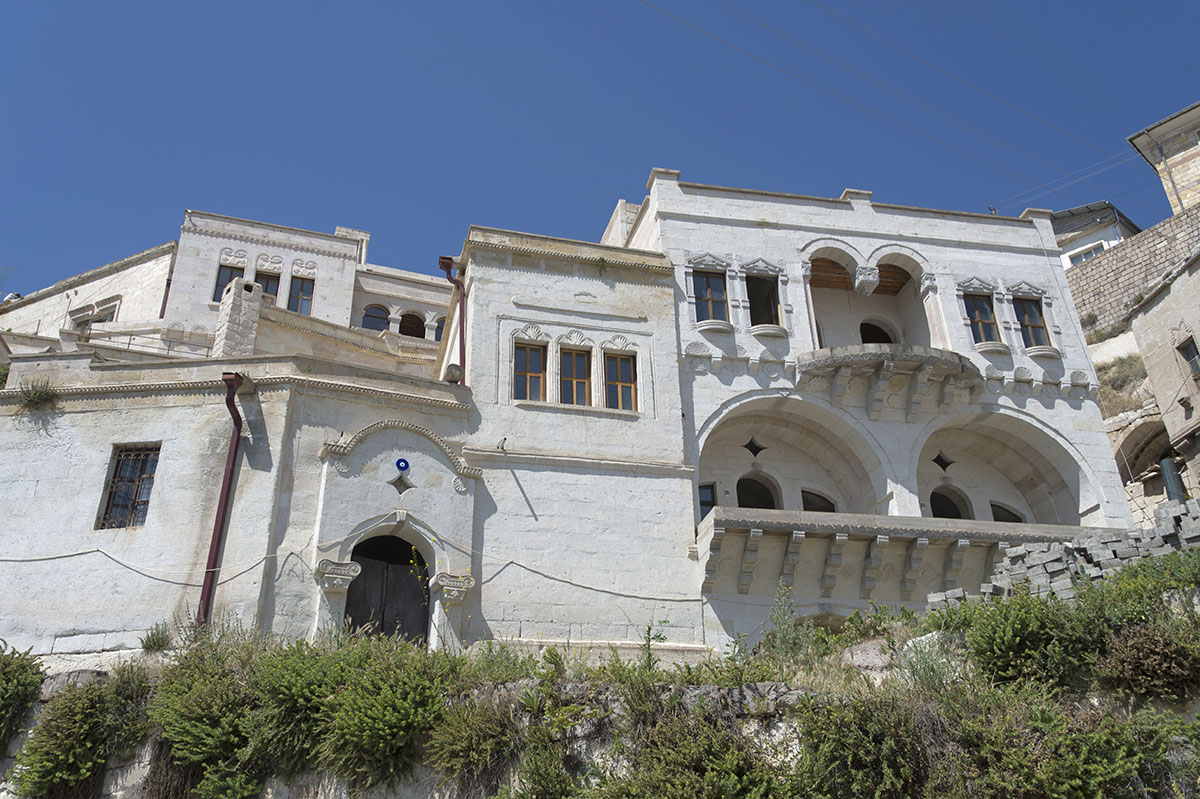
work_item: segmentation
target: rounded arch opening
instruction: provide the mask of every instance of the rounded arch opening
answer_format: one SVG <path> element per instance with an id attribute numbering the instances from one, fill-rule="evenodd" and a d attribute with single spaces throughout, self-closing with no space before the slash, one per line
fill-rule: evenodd
<path id="1" fill-rule="evenodd" d="M 446 321 L 446 317 L 439 317 L 436 322 L 434 336 L 434 341 L 440 342 L 443 338 Z"/>
<path id="2" fill-rule="evenodd" d="M 887 330 L 884 326 L 870 322 L 865 321 L 860 324 L 859 329 L 860 339 L 862 344 L 894 344 L 898 342 L 895 336 Z"/>
<path id="3" fill-rule="evenodd" d="M 829 498 L 817 492 L 803 489 L 801 493 L 803 510 L 809 512 L 837 512 L 836 503 Z"/>
<path id="4" fill-rule="evenodd" d="M 351 551 L 351 560 L 361 566 L 361 572 L 351 583 L 347 592 L 345 616 L 346 622 L 352 629 L 364 629 L 374 634 L 401 637 L 420 644 L 427 640 L 430 616 L 429 573 L 425 559 L 415 545 L 395 535 L 381 535 L 361 541 Z"/>
<path id="5" fill-rule="evenodd" d="M 928 503 L 930 515 L 935 518 L 962 519 L 975 519 L 968 499 L 964 494 L 948 486 L 941 486 L 930 491 Z"/>
<path id="6" fill-rule="evenodd" d="M 761 509 L 780 509 L 781 505 L 777 492 L 762 476 L 752 474 L 739 479 L 736 484 L 738 508 Z"/>
<path id="7" fill-rule="evenodd" d="M 388 330 L 389 326 L 389 312 L 385 307 L 377 305 L 372 305 L 367 307 L 364 311 L 360 326 L 367 330 L 383 331 Z"/>
<path id="8" fill-rule="evenodd" d="M 426 331 L 424 321 L 422 317 L 414 313 L 407 313 L 401 316 L 399 327 L 399 334 L 406 336 L 424 339 L 426 335 Z"/>

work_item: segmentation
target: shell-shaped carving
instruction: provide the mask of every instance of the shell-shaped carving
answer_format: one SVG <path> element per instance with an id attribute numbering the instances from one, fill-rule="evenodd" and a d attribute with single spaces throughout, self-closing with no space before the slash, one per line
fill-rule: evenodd
<path id="1" fill-rule="evenodd" d="M 585 336 L 582 332 L 577 329 L 573 329 L 567 333 L 558 337 L 556 340 L 561 344 L 565 344 L 573 346 L 588 347 L 592 347 L 593 341 Z"/>
<path id="2" fill-rule="evenodd" d="M 965 280 L 961 281 L 956 284 L 959 289 L 965 293 L 991 294 L 996 290 L 997 286 L 978 277 L 973 276 Z"/>
<path id="3" fill-rule="evenodd" d="M 1027 367 L 1022 366 L 1016 368 L 1013 375 L 1014 381 L 1021 382 L 1031 382 L 1033 378 L 1031 370 Z"/>
<path id="4" fill-rule="evenodd" d="M 709 252 L 705 252 L 695 256 L 691 257 L 687 259 L 688 265 L 695 267 L 718 269 L 724 270 L 730 266 L 730 263 Z"/>
<path id="5" fill-rule="evenodd" d="M 752 260 L 742 265 L 742 270 L 747 273 L 752 274 L 763 274 L 778 275 L 783 272 L 783 268 L 760 257 Z"/>
<path id="6" fill-rule="evenodd" d="M 637 346 L 628 340 L 625 336 L 618 334 L 607 340 L 602 343 L 602 348 L 609 350 L 631 350 Z"/>
<path id="7" fill-rule="evenodd" d="M 1090 381 L 1086 373 L 1081 370 L 1076 370 L 1071 372 L 1070 377 L 1070 383 L 1074 386 L 1085 386 L 1089 385 Z"/>
<path id="8" fill-rule="evenodd" d="M 712 357 L 712 351 L 709 346 L 701 342 L 693 341 L 686 346 L 685 350 L 685 354 L 690 356 L 707 357 Z"/>
<path id="9" fill-rule="evenodd" d="M 529 323 L 524 326 L 513 331 L 513 337 L 526 340 L 539 341 L 549 341 L 549 336 L 543 332 L 539 325 L 533 323 Z"/>
<path id="10" fill-rule="evenodd" d="M 1045 290 L 1037 286 L 1026 281 L 1019 281 L 1016 283 L 1008 286 L 1008 293 L 1013 296 L 1041 297 L 1047 294 Z"/>

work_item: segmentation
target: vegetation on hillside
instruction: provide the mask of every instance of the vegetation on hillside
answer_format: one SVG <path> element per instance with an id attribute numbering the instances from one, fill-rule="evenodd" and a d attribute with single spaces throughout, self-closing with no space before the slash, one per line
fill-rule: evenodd
<path id="1" fill-rule="evenodd" d="M 548 648 L 539 658 L 493 643 L 468 656 L 426 652 L 400 640 L 345 634 L 313 642 L 281 642 L 218 626 L 173 654 L 152 685 L 143 668 L 124 667 L 108 679 L 66 689 L 52 698 L 18 757 L 11 779 L 24 799 L 94 795 L 104 763 L 149 735 L 157 741 L 148 796 L 256 797 L 267 779 L 318 769 L 344 777 L 355 791 L 395 781 L 422 763 L 470 797 L 613 799 L 723 797 L 953 797 L 1196 797 L 1200 726 L 1171 710 L 1200 692 L 1200 553 L 1186 553 L 1143 561 L 1080 590 L 1072 603 L 1020 594 L 988 604 L 963 604 L 919 618 L 882 611 L 855 615 L 836 633 L 794 618 L 787 589 L 781 588 L 766 635 L 753 651 L 741 640 L 725 655 L 699 664 L 667 666 L 656 658 L 657 627 L 648 624 L 638 658 L 589 665 L 581 654 Z M 893 665 L 874 681 L 841 662 L 844 649 L 870 638 L 890 653 Z M 5 699 L 0 718 L 12 717 L 19 701 Z"/>
<path id="2" fill-rule="evenodd" d="M 1107 418 L 1127 411 L 1139 409 L 1145 400 L 1135 394 L 1147 377 L 1147 373 L 1141 355 L 1132 354 L 1117 358 L 1110 362 L 1096 367 L 1099 384 L 1099 402 L 1103 416 Z"/>

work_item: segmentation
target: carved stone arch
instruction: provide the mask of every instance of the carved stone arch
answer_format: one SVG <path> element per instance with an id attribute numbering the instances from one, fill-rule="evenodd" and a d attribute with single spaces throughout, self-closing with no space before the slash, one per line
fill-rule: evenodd
<path id="1" fill-rule="evenodd" d="M 434 573 L 451 571 L 450 555 L 442 538 L 428 525 L 406 510 L 397 510 L 363 520 L 344 536 L 338 539 L 317 545 L 317 557 L 347 562 L 355 546 L 371 538 L 388 535 L 395 535 L 416 546 L 430 569 Z"/>
<path id="2" fill-rule="evenodd" d="M 709 252 L 705 252 L 695 256 L 691 257 L 687 259 L 687 265 L 694 268 L 717 270 L 725 271 L 730 268 L 731 263 Z"/>
<path id="3" fill-rule="evenodd" d="M 857 248 L 843 240 L 831 237 L 822 237 L 809 242 L 797 250 L 806 260 L 810 261 L 815 257 L 825 257 L 842 265 L 852 276 L 857 266 L 866 264 L 867 260 Z"/>
<path id="4" fill-rule="evenodd" d="M 914 249 L 905 245 L 893 244 L 882 245 L 873 250 L 866 262 L 869 266 L 877 266 L 890 256 L 902 256 L 896 264 L 910 272 L 914 278 L 919 278 L 921 274 L 930 271 L 931 265 L 923 255 Z M 914 263 L 919 270 L 919 273 L 914 273 L 909 269 L 909 265 L 902 261 L 908 260 Z"/>
<path id="5" fill-rule="evenodd" d="M 607 340 L 601 343 L 601 348 L 605 350 L 622 351 L 634 350 L 638 346 L 623 335 L 618 334 Z M 691 354 L 690 350 L 692 345 L 689 345 L 687 352 Z M 705 347 L 706 352 L 708 347 Z"/>
<path id="6" fill-rule="evenodd" d="M 403 430 L 423 436 L 433 442 L 443 453 L 451 464 L 457 474 L 463 477 L 477 478 L 482 476 L 482 470 L 477 467 L 470 467 L 460 455 L 456 454 L 445 440 L 428 429 L 404 420 L 392 419 L 376 422 L 361 429 L 345 441 L 327 442 L 322 446 L 318 456 L 323 460 L 329 456 L 343 457 L 347 455 L 360 443 L 371 435 L 381 430 Z"/>

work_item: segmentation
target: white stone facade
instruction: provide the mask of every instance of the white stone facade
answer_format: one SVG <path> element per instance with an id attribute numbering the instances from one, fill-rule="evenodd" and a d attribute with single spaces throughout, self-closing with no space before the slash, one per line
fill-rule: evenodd
<path id="1" fill-rule="evenodd" d="M 882 205 L 860 190 L 829 199 L 688 184 L 670 170 L 653 170 L 644 203 L 619 203 L 600 245 L 472 226 L 452 271 L 464 286 L 366 263 L 367 233 L 341 228 L 332 236 L 191 211 L 171 251 L 137 261 L 146 309 L 129 319 L 158 342 L 204 327 L 190 351 L 63 334 L 62 292 L 48 290 L 0 308 L 10 378 L 0 397 L 0 448 L 21 455 L 4 488 L 21 502 L 3 536 L 0 638 L 45 653 L 131 648 L 155 621 L 196 613 L 232 426 L 221 375 L 236 372 L 247 378 L 232 403 L 243 419 L 212 609 L 288 637 L 310 636 L 342 619 L 369 582 L 360 555 L 381 542 L 403 541 L 428 580 L 426 640 L 453 648 L 484 640 L 630 646 L 649 624 L 662 628 L 672 657 L 689 659 L 760 631 L 778 582 L 790 584 L 800 611 L 833 622 L 873 602 L 922 607 L 929 592 L 978 591 L 1008 544 L 1066 539 L 1088 528 L 1131 526 L 1130 515 L 1095 400 L 1095 382 L 1046 213 L 1007 218 Z M 145 519 L 110 529 L 114 471 L 133 445 L 159 448 Z M 53 406 L 26 407 L 19 386 L 46 379 L 60 391 Z M 966 300 L 993 310 L 992 332 L 976 344 Z M 313 280 L 307 314 L 286 310 L 292 279 Z M 388 330 L 362 329 L 372 306 L 386 309 Z M 406 314 L 425 324 L 426 338 L 402 334 Z M 1037 332 L 1027 326 L 1031 307 L 1045 320 Z M 943 518 L 947 500 L 965 519 Z"/>

